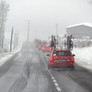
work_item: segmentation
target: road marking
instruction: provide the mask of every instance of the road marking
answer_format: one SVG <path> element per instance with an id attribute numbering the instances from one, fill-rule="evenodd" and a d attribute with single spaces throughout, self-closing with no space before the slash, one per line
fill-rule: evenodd
<path id="1" fill-rule="evenodd" d="M 52 81 L 56 83 L 56 80 L 54 80 Z"/>
<path id="2" fill-rule="evenodd" d="M 57 91 L 60 92 L 61 92 L 61 91 L 60 87 L 56 87 Z"/>
<path id="3" fill-rule="evenodd" d="M 58 87 L 59 86 L 58 83 L 55 83 L 55 86 Z"/>
<path id="4" fill-rule="evenodd" d="M 45 61 L 41 55 L 40 55 L 47 69 L 48 69 L 47 65 Z"/>
<path id="5" fill-rule="evenodd" d="M 62 91 L 54 77 L 50 71 L 51 70 L 47 70 L 47 71 L 49 74 L 52 80 L 53 81 L 56 88 L 58 92 L 62 92 Z M 42 59 L 47 69 L 48 69 L 47 64 L 41 55 L 40 56 Z"/>
<path id="6" fill-rule="evenodd" d="M 49 73 L 52 78 L 53 76 L 53 75 Z"/>
<path id="7" fill-rule="evenodd" d="M 56 79 L 54 77 L 50 77 L 54 80 Z"/>
<path id="8" fill-rule="evenodd" d="M 51 77 L 53 77 L 53 76 L 49 70 L 48 71 Z"/>

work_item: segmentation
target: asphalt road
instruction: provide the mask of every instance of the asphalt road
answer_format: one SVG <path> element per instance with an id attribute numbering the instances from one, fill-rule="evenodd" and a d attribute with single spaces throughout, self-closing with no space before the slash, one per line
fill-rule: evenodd
<path id="1" fill-rule="evenodd" d="M 23 48 L 21 52 L 20 53 L 9 60 L 4 65 L 0 67 L 0 92 L 92 92 L 92 73 L 85 69 L 80 67 L 79 66 L 75 64 L 75 70 L 72 71 L 67 69 L 64 70 L 60 69 L 57 70 L 55 69 L 48 70 L 47 65 L 47 58 L 45 54 L 40 51 L 39 51 L 33 47 L 29 47 L 31 46 Z"/>

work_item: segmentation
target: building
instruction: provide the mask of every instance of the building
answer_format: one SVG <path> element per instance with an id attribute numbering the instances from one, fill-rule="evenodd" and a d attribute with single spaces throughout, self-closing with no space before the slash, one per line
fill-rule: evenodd
<path id="1" fill-rule="evenodd" d="M 84 38 L 88 38 L 92 39 L 92 24 L 88 23 L 82 23 L 80 24 L 72 25 L 66 28 L 66 31 L 68 35 L 73 35 L 74 38 L 80 39 Z"/>

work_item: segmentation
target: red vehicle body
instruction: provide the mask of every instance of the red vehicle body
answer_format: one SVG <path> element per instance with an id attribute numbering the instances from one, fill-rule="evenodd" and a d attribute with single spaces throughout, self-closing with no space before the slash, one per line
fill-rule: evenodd
<path id="1" fill-rule="evenodd" d="M 74 56 L 76 55 L 72 55 L 71 51 L 69 50 L 53 50 L 49 58 L 48 59 L 48 68 L 55 67 L 69 67 L 73 69 L 74 69 Z"/>

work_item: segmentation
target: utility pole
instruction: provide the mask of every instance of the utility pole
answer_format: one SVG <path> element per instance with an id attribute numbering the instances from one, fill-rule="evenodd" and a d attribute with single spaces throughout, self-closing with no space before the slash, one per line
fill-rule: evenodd
<path id="1" fill-rule="evenodd" d="M 14 36 L 14 44 L 13 48 L 16 48 L 18 44 L 18 39 L 19 41 L 18 37 L 19 39 L 18 34 L 19 33 L 15 33 Z"/>
<path id="2" fill-rule="evenodd" d="M 13 41 L 13 29 L 12 27 L 11 34 L 10 45 L 10 53 L 12 51 L 12 47 Z"/>
<path id="3" fill-rule="evenodd" d="M 29 31 L 30 25 L 30 21 L 28 19 L 28 25 L 27 36 L 27 41 L 29 44 Z"/>

